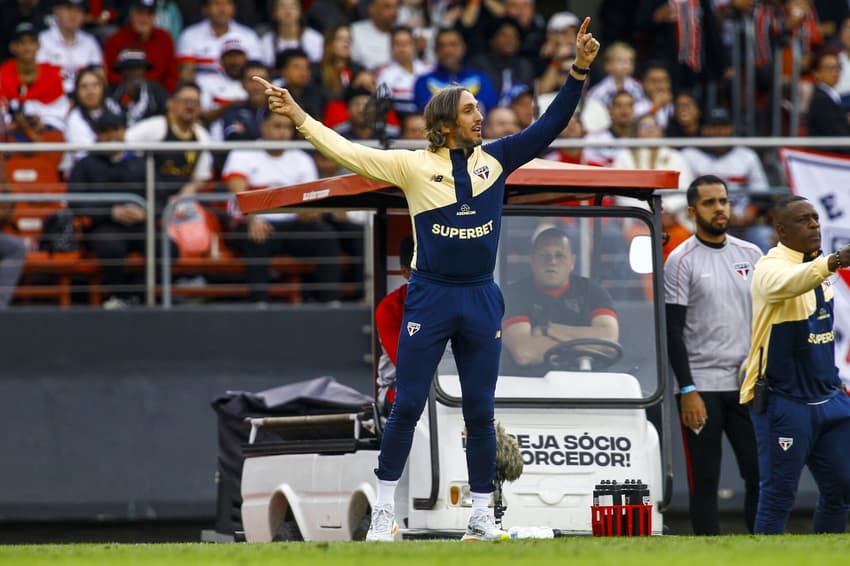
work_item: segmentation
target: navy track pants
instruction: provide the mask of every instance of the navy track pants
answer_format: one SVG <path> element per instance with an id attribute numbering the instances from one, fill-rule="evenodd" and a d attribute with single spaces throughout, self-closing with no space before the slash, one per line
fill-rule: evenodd
<path id="1" fill-rule="evenodd" d="M 480 281 L 457 284 L 436 281 L 415 271 L 409 281 L 398 350 L 396 397 L 385 427 L 376 475 L 380 479 L 390 481 L 399 480 L 411 447 L 415 427 L 426 404 L 434 375 L 447 344 L 450 339 L 458 371 L 462 393 L 462 410 L 467 430 L 467 464 L 471 491 L 485 493 L 493 492 L 496 466 L 495 462 L 494 397 L 501 350 L 501 323 L 504 312 L 504 301 L 498 285 L 490 278 Z"/>
<path id="2" fill-rule="evenodd" d="M 830 398 L 817 404 L 811 404 L 787 398 L 775 393 L 769 394 L 767 408 L 764 414 L 751 413 L 758 449 L 760 476 L 760 491 L 755 526 L 755 534 L 779 534 L 784 532 L 787 520 L 794 503 L 803 466 L 808 465 L 820 491 L 813 522 L 813 530 L 817 533 L 844 533 L 850 507 L 850 459 L 847 454 L 850 443 L 850 398 L 841 391 Z"/>

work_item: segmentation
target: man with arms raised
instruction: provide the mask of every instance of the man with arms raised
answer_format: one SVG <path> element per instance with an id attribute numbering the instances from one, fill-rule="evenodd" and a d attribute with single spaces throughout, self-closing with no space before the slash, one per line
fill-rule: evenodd
<path id="1" fill-rule="evenodd" d="M 472 503 L 472 512 L 464 540 L 491 540 L 508 537 L 497 527 L 489 507 L 496 469 L 494 416 L 495 390 L 501 347 L 501 321 L 504 309 L 501 293 L 493 278 L 507 175 L 543 151 L 566 125 L 580 99 L 584 80 L 600 46 L 587 30 L 591 18 L 586 18 L 578 35 L 578 57 L 569 77 L 546 113 L 530 127 L 515 135 L 482 145 L 482 116 L 475 96 L 463 87 L 449 87 L 435 94 L 424 108 L 429 149 L 416 151 L 372 149 L 349 141 L 306 114 L 294 101 L 287 90 L 265 82 L 271 111 L 289 116 L 307 140 L 340 165 L 366 177 L 390 183 L 403 189 L 409 205 L 415 246 L 398 350 L 396 398 L 385 429 L 376 473 L 378 482 L 368 540 L 391 541 L 398 531 L 394 510 L 394 492 L 410 451 L 414 429 L 423 410 L 435 371 L 450 339 L 463 392 L 462 406 L 467 432 L 466 452 Z"/>

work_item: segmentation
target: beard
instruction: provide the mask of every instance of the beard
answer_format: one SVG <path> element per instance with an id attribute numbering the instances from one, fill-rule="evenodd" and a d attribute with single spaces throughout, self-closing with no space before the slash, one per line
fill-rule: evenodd
<path id="1" fill-rule="evenodd" d="M 727 225 L 721 226 L 716 225 L 700 216 L 696 214 L 696 222 L 699 228 L 700 228 L 706 233 L 712 236 L 718 236 L 725 235 L 728 230 L 728 218 L 727 221 Z"/>
<path id="2" fill-rule="evenodd" d="M 477 146 L 483 144 L 483 139 L 480 138 L 476 140 L 470 138 L 464 137 L 456 137 L 455 142 L 458 147 L 464 150 L 472 150 Z"/>

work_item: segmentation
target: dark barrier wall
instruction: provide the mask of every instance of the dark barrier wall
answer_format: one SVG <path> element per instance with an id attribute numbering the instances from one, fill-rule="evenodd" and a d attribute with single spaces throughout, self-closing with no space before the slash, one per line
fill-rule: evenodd
<path id="1" fill-rule="evenodd" d="M 0 346 L 2 353 L 0 394 L 0 520 L 59 519 L 142 519 L 215 517 L 217 425 L 210 401 L 228 390 L 256 391 L 326 374 L 365 393 L 372 394 L 370 313 L 367 307 L 311 308 L 300 309 L 131 311 L 111 312 L 81 310 L 77 312 L 7 311 L 0 314 Z"/>

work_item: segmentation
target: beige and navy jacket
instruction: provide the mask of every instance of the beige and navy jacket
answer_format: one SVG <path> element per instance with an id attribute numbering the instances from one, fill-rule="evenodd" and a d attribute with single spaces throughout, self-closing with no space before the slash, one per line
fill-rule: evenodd
<path id="1" fill-rule="evenodd" d="M 819 402 L 841 391 L 841 385 L 834 359 L 833 291 L 828 278 L 831 274 L 827 266 L 828 258 L 824 256 L 806 255 L 780 244 L 756 263 L 751 289 L 753 304 L 752 341 L 740 394 L 740 403 L 748 403 L 752 398 L 754 385 L 760 370 L 766 375 L 770 390 L 784 396 L 805 402 Z"/>
<path id="2" fill-rule="evenodd" d="M 538 155 L 556 138 L 570 120 L 581 95 L 583 82 L 569 77 L 547 110 L 537 121 L 521 132 L 477 147 L 468 154 L 463 150 L 442 148 L 435 152 L 424 150 L 380 150 L 351 142 L 309 116 L 298 129 L 317 149 L 347 168 L 367 178 L 394 184 L 404 191 L 412 220 L 415 245 L 412 267 L 416 272 L 447 283 L 476 281 L 491 278 L 495 265 L 506 179 L 511 172 Z"/>

